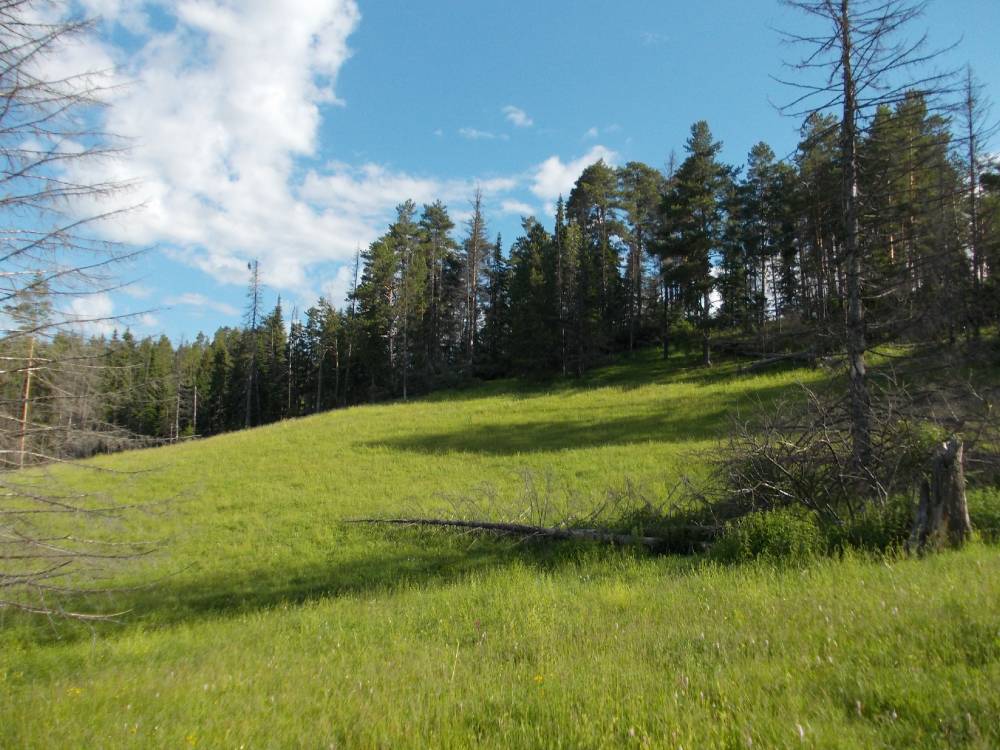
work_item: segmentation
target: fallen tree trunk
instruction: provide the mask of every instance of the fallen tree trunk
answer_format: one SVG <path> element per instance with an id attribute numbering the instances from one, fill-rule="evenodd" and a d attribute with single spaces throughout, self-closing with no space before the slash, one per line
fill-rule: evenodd
<path id="1" fill-rule="evenodd" d="M 663 551 L 672 545 L 667 538 L 615 533 L 606 530 L 547 527 L 509 523 L 437 519 L 401 518 L 379 519 L 352 519 L 347 523 L 448 527 L 522 536 L 554 539 L 599 541 L 621 546 L 632 546 L 641 545 L 655 551 Z M 710 536 L 717 532 L 716 528 L 699 526 L 689 529 Z"/>
<path id="2" fill-rule="evenodd" d="M 818 359 L 814 352 L 797 352 L 795 353 L 788 353 L 766 356 L 760 354 L 761 358 L 747 365 L 740 365 L 739 369 L 741 373 L 745 371 L 751 372 L 769 367 L 775 365 L 790 362 L 803 362 L 814 368 L 817 366 Z M 759 356 L 755 354 L 749 354 L 745 356 Z"/>
<path id="3" fill-rule="evenodd" d="M 971 536 L 972 528 L 967 504 L 963 463 L 963 442 L 957 438 L 951 438 L 937 448 L 932 459 L 930 478 L 923 481 L 921 488 L 921 495 L 908 545 L 911 550 L 920 552 L 928 548 L 959 547 Z"/>

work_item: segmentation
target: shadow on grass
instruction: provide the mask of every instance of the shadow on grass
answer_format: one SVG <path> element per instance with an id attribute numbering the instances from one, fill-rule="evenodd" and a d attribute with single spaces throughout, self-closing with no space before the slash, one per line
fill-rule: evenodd
<path id="1" fill-rule="evenodd" d="M 348 526 L 337 535 L 337 544 L 351 550 L 342 557 L 295 567 L 244 567 L 229 572 L 211 573 L 194 567 L 146 588 L 120 592 L 111 597 L 76 604 L 85 610 L 128 611 L 116 622 L 82 625 L 72 622 L 44 622 L 37 618 L 11 617 L 7 623 L 9 637 L 37 644 L 52 642 L 68 643 L 95 636 L 112 637 L 137 629 L 145 630 L 242 615 L 332 598 L 385 596 L 405 589 L 447 586 L 477 574 L 486 574 L 520 564 L 547 573 L 588 560 L 607 559 L 622 555 L 647 555 L 643 549 L 623 550 L 575 541 L 521 541 L 482 535 L 457 534 L 448 530 L 365 526 Z"/>
<path id="2" fill-rule="evenodd" d="M 687 354 L 673 354 L 665 361 L 658 348 L 648 348 L 619 356 L 588 371 L 581 377 L 552 374 L 539 374 L 485 381 L 473 381 L 462 387 L 429 393 L 420 398 L 427 402 L 441 402 L 460 401 L 494 395 L 513 396 L 526 399 L 549 396 L 563 392 L 569 393 L 599 388 L 619 388 L 629 390 L 664 381 L 697 383 L 708 385 L 725 381 L 736 373 L 738 365 L 734 360 L 707 369 L 701 366 L 699 357 Z"/>
<path id="3" fill-rule="evenodd" d="M 575 449 L 660 442 L 678 443 L 711 440 L 725 436 L 731 417 L 756 413 L 769 408 L 782 396 L 796 397 L 795 387 L 786 383 L 780 383 L 755 389 L 751 396 L 741 392 L 705 400 L 707 408 L 695 414 L 670 412 L 676 401 L 668 398 L 661 405 L 649 404 L 646 414 L 587 420 L 586 408 L 572 413 L 575 419 L 551 420 L 522 423 L 484 423 L 467 425 L 453 430 L 405 435 L 358 443 L 365 448 L 384 448 L 429 454 L 454 452 L 500 456 L 547 453 Z"/>
<path id="4" fill-rule="evenodd" d="M 655 414 L 642 417 L 628 417 L 590 422 L 535 422 L 523 424 L 483 424 L 452 431 L 403 436 L 365 443 L 366 447 L 383 446 L 398 450 L 426 453 L 458 452 L 505 456 L 530 453 L 534 454 L 572 449 L 666 441 L 674 442 L 703 440 L 718 437 L 725 418 L 725 408 L 715 408 L 696 416 L 673 417 Z"/>

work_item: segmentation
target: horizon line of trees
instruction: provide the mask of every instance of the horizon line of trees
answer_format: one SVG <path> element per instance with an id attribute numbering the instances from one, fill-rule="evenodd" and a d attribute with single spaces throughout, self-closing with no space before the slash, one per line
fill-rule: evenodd
<path id="1" fill-rule="evenodd" d="M 711 364 L 713 338 L 722 336 L 760 353 L 796 346 L 817 353 L 842 350 L 847 277 L 844 265 L 838 118 L 814 113 L 805 120 L 793 159 L 780 160 L 766 143 L 755 144 L 742 168 L 720 162 L 720 146 L 703 120 L 693 124 L 680 163 L 672 154 L 664 171 L 636 161 L 615 168 L 600 160 L 584 169 L 565 201 L 560 196 L 550 230 L 534 217 L 523 217 L 521 233 L 507 249 L 500 237 L 490 238 L 481 193 L 473 195 L 472 213 L 460 237 L 444 203 L 398 205 L 394 222 L 356 258 L 354 285 L 342 309 L 323 299 L 288 320 L 280 299 L 271 312 L 262 310 L 258 268 L 252 263 L 244 325 L 227 327 L 176 346 L 166 337 L 137 339 L 131 332 L 87 339 L 65 331 L 39 345 L 38 358 L 51 346 L 104 362 L 99 376 L 66 385 L 35 383 L 36 411 L 50 409 L 52 420 L 86 420 L 161 440 L 214 434 L 350 405 L 429 392 L 475 378 L 548 374 L 579 375 L 610 356 L 656 344 L 664 351 L 699 349 L 703 365 Z M 859 142 L 859 242 L 864 248 L 866 334 L 873 344 L 895 341 L 949 341 L 976 337 L 1000 315 L 1000 169 L 983 154 L 974 133 L 953 133 L 954 119 L 933 111 L 919 92 L 909 91 L 893 106 L 881 106 Z M 93 393 L 92 409 L 86 400 L 54 397 L 69 387 Z M 99 443 L 76 449 L 81 453 L 116 445 Z M 59 403 L 74 404 L 73 414 L 61 414 Z M 971 99 L 965 116 L 972 123 L 976 116 Z"/>

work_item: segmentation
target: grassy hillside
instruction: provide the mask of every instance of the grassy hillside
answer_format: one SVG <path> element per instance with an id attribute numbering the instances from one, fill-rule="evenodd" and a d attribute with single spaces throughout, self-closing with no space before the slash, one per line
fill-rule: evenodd
<path id="1" fill-rule="evenodd" d="M 134 501 L 173 500 L 133 519 L 128 534 L 167 540 L 157 559 L 121 574 L 119 584 L 158 580 L 155 587 L 117 594 L 104 605 L 133 610 L 120 624 L 85 629 L 9 618 L 0 625 L 0 747 L 540 746 L 765 747 L 996 747 L 1000 742 L 1000 550 L 983 545 L 921 561 L 823 560 L 804 569 L 759 566 L 719 568 L 700 561 L 569 545 L 536 547 L 438 533 L 343 526 L 339 521 L 359 515 L 446 512 L 455 495 L 475 497 L 507 512 L 522 506 L 525 471 L 578 506 L 599 502 L 608 487 L 633 482 L 651 497 L 662 497 L 681 472 L 693 473 L 734 410 L 764 408 L 797 380 L 818 378 L 810 370 L 739 379 L 725 366 L 706 373 L 649 356 L 597 372 L 585 382 L 523 388 L 501 383 L 413 402 L 352 409 L 189 444 L 110 457 L 104 465 L 141 472 L 124 481 L 97 474 L 71 480 L 96 486 L 113 481 Z"/>

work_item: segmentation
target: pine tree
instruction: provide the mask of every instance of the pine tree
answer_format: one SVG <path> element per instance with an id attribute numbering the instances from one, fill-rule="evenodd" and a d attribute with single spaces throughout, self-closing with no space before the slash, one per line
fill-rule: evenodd
<path id="1" fill-rule="evenodd" d="M 629 351 L 633 350 L 641 333 L 644 309 L 644 289 L 645 269 L 659 231 L 659 212 L 666 184 L 661 173 L 645 164 L 638 162 L 629 162 L 618 171 L 621 199 L 627 230 L 626 241 L 628 249 L 625 280 L 626 302 L 625 318 L 628 331 Z"/>
<path id="2" fill-rule="evenodd" d="M 621 304 L 622 288 L 619 266 L 619 249 L 621 240 L 627 233 L 618 215 L 620 200 L 618 181 L 615 171 L 601 160 L 583 170 L 570 194 L 566 207 L 570 220 L 581 227 L 585 244 L 584 255 L 580 257 L 581 281 L 587 284 L 579 288 L 584 294 L 585 316 L 596 320 L 594 347 L 604 352 L 613 346 L 622 325 Z"/>
<path id="3" fill-rule="evenodd" d="M 724 207 L 731 183 L 731 169 L 717 160 L 722 144 L 714 141 L 707 123 L 700 121 L 693 125 L 685 147 L 688 155 L 674 177 L 673 184 L 665 204 L 664 226 L 666 235 L 661 243 L 662 252 L 671 260 L 671 276 L 680 286 L 683 306 L 696 323 L 701 333 L 703 365 L 711 365 L 710 332 L 712 320 L 712 297 L 715 286 L 713 266 L 721 251 L 725 221 Z"/>
<path id="4" fill-rule="evenodd" d="M 504 257 L 502 237 L 498 234 L 497 238 L 491 249 L 487 274 L 487 287 L 488 303 L 484 315 L 483 338 L 486 349 L 485 356 L 489 366 L 489 373 L 500 374 L 506 370 L 508 347 L 508 338 L 510 330 L 510 270 Z"/>
<path id="5" fill-rule="evenodd" d="M 425 381 L 429 383 L 442 374 L 449 349 L 454 346 L 455 331 L 454 316 L 450 314 L 451 307 L 450 298 L 454 296 L 454 289 L 448 284 L 449 272 L 457 263 L 457 245 L 451 234 L 455 226 L 444 204 L 438 201 L 433 204 L 424 206 L 420 221 L 422 256 L 427 268 L 425 297 L 426 303 L 420 334 Z"/>
<path id="6" fill-rule="evenodd" d="M 524 372 L 544 372 L 558 365 L 559 350 L 554 335 L 558 330 L 557 302 L 555 294 L 554 240 L 536 219 L 530 217 L 522 220 L 523 235 L 516 240 L 511 251 L 511 360 L 517 370 Z"/>
<path id="7" fill-rule="evenodd" d="M 374 400 L 389 384 L 395 363 L 394 358 L 395 330 L 393 314 L 396 295 L 396 257 L 388 237 L 384 236 L 371 244 L 362 254 L 363 271 L 361 280 L 352 298 L 357 306 L 359 363 L 363 368 L 365 378 L 368 382 L 368 400 Z"/>
<path id="8" fill-rule="evenodd" d="M 260 338 L 261 348 L 263 352 L 260 382 L 261 404 L 261 421 L 265 424 L 283 419 L 287 407 L 288 375 L 288 363 L 287 359 L 288 339 L 285 327 L 280 296 L 275 307 L 262 321 Z"/>
<path id="9" fill-rule="evenodd" d="M 490 251 L 487 226 L 482 203 L 482 192 L 478 187 L 474 193 L 472 203 L 472 215 L 467 224 L 467 234 L 462 246 L 462 270 L 464 286 L 464 298 L 462 302 L 463 320 L 462 324 L 463 344 L 466 366 L 471 368 L 474 363 L 477 341 L 480 332 L 481 286 L 484 267 Z"/>
<path id="10" fill-rule="evenodd" d="M 416 207 L 412 200 L 397 206 L 396 220 L 390 227 L 387 238 L 395 258 L 396 277 L 395 286 L 396 292 L 393 302 L 393 314 L 394 326 L 399 335 L 399 344 L 396 353 L 399 386 L 404 400 L 408 397 L 409 377 L 414 361 L 414 349 L 419 350 L 419 330 L 427 305 L 427 289 L 428 265 L 421 251 L 428 249 L 421 243 L 420 230 L 415 220 Z"/>

